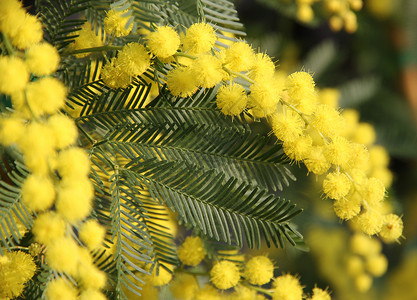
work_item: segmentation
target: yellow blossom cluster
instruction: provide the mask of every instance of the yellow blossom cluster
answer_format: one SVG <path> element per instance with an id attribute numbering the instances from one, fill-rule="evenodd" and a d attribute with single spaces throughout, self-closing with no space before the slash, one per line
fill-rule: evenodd
<path id="1" fill-rule="evenodd" d="M 104 28 L 106 33 L 110 35 L 114 35 L 117 37 L 127 36 L 131 31 L 133 27 L 133 23 L 128 24 L 129 21 L 128 10 L 119 11 L 117 10 L 108 10 L 107 15 L 104 20 Z"/>
<path id="2" fill-rule="evenodd" d="M 363 0 L 295 0 L 297 7 L 296 18 L 302 22 L 307 23 L 313 21 L 314 17 L 314 11 L 312 7 L 315 3 L 322 2 L 324 8 L 326 12 L 329 16 L 329 24 L 330 28 L 334 31 L 339 31 L 343 29 L 349 33 L 354 33 L 357 29 L 357 18 L 355 12 L 361 10 L 363 5 Z"/>
<path id="3" fill-rule="evenodd" d="M 143 74 L 150 66 L 150 61 L 151 57 L 145 47 L 139 43 L 129 43 L 124 46 L 122 50 L 118 52 L 118 56 L 112 59 L 105 65 L 101 71 L 101 77 L 105 84 L 112 88 L 125 88 L 131 83 L 132 77 Z"/>
<path id="4" fill-rule="evenodd" d="M 98 47 L 103 46 L 103 42 L 99 31 L 97 36 L 94 31 L 91 28 L 91 24 L 87 21 L 76 34 L 78 34 L 78 36 L 71 45 L 72 50 L 77 50 L 81 49 Z M 81 58 L 89 55 L 89 53 L 82 53 L 78 54 L 75 54 L 75 56 Z"/>
<path id="5" fill-rule="evenodd" d="M 342 114 L 337 108 L 338 91 L 330 89 L 317 90 L 312 75 L 303 71 L 293 73 L 288 76 L 275 70 L 275 65 L 270 57 L 262 53 L 256 53 L 244 40 L 231 43 L 229 47 L 220 51 L 214 49 L 216 37 L 213 27 L 206 23 L 196 23 L 188 28 L 182 38 L 171 27 L 158 27 L 155 31 L 148 34 L 148 49 L 139 44 L 127 44 L 114 59 L 103 68 L 102 75 L 104 82 L 111 87 L 124 87 L 129 84 L 131 76 L 139 75 L 150 67 L 150 52 L 157 57 L 171 62 L 167 67 L 166 85 L 174 96 L 187 97 L 192 95 L 200 88 L 211 88 L 217 86 L 217 105 L 223 114 L 233 116 L 246 112 L 256 118 L 267 118 L 271 124 L 274 135 L 282 141 L 284 152 L 294 161 L 304 163 L 309 172 L 319 175 L 327 174 L 322 184 L 325 195 L 334 200 L 334 208 L 337 215 L 344 220 L 352 220 L 365 233 L 371 235 L 379 233 L 386 241 L 395 241 L 401 236 L 402 222 L 399 217 L 382 213 L 381 208 L 385 195 L 385 189 L 391 184 L 392 176 L 387 168 L 389 160 L 385 150 L 378 146 L 374 146 L 375 134 L 373 127 L 369 124 L 359 122 L 359 114 L 353 110 L 345 110 Z M 333 1 L 328 0 L 326 5 L 333 11 L 341 12 L 343 8 L 360 8 L 362 2 L 341 0 Z M 180 57 L 188 58 L 186 63 L 181 63 Z"/>
<path id="6" fill-rule="evenodd" d="M 331 300 L 329 293 L 325 290 L 314 288 L 312 296 L 304 295 L 303 289 L 297 277 L 289 274 L 285 274 L 274 278 L 275 265 L 266 255 L 257 255 L 246 260 L 236 251 L 232 250 L 230 251 L 219 251 L 218 254 L 219 261 L 215 262 L 209 273 L 211 284 L 207 284 L 200 288 L 197 278 L 197 275 L 193 275 L 192 268 L 189 274 L 178 273 L 175 277 L 174 281 L 170 284 L 170 288 L 176 299 L 192 300 L 199 299 L 227 299 L 231 300 L 244 299 L 266 299 L 265 295 L 272 297 L 272 299 L 293 299 Z M 199 237 L 187 237 L 185 241 L 178 249 L 178 255 L 183 264 L 191 266 L 197 266 L 205 255 L 204 247 Z M 268 284 L 273 280 L 273 289 L 264 289 L 259 287 Z M 231 290 L 231 292 L 226 292 L 226 290 Z"/>
<path id="7" fill-rule="evenodd" d="M 314 18 L 314 12 L 312 6 L 314 3 L 320 1 L 318 0 L 296 0 L 297 8 L 297 19 L 305 23 L 311 22 Z"/>
<path id="8" fill-rule="evenodd" d="M 388 265 L 388 261 L 384 254 L 381 253 L 382 247 L 381 242 L 376 238 L 367 236 L 361 233 L 355 233 L 350 239 L 350 252 L 346 259 L 346 266 L 348 274 L 353 278 L 356 289 L 360 292 L 365 292 L 370 289 L 374 277 L 380 277 L 386 272 Z"/>
<path id="9" fill-rule="evenodd" d="M 8 299 L 18 297 L 23 291 L 25 283 L 32 278 L 35 273 L 36 269 L 36 265 L 30 255 L 24 252 L 20 251 L 12 251 L 10 252 L 6 252 L 4 256 L 0 256 L 0 295 L 1 299 Z"/>
<path id="10" fill-rule="evenodd" d="M 100 291 L 106 283 L 106 275 L 96 267 L 88 250 L 98 247 L 103 241 L 105 230 L 94 220 L 85 221 L 91 211 L 94 194 L 92 185 L 88 177 L 90 169 L 88 156 L 82 149 L 75 146 L 78 134 L 78 130 L 72 119 L 58 111 L 63 108 L 67 91 L 63 83 L 53 76 L 58 67 L 60 58 L 56 49 L 51 45 L 42 41 L 42 27 L 36 17 L 27 15 L 18 0 L 7 0 L 1 4 L 0 28 L 7 43 L 9 40 L 8 55 L 0 56 L 0 92 L 11 98 L 12 112 L 2 116 L 0 122 L 0 142 L 5 146 L 13 147 L 23 153 L 23 160 L 30 173 L 21 186 L 21 199 L 28 209 L 37 213 L 32 230 L 35 240 L 46 247 L 45 256 L 46 262 L 52 270 L 66 273 L 77 280 L 81 298 L 92 299 L 85 296 L 91 294 L 102 295 Z M 77 299 L 78 289 L 62 277 L 54 280 L 48 284 L 46 293 L 49 299 Z M 33 275 L 15 277 L 12 269 L 2 265 L 2 271 L 7 272 L 0 280 L 0 285 L 6 288 L 5 292 L 17 296 L 16 287 L 24 280 L 22 284 Z M 78 231 L 80 239 L 85 248 L 74 238 L 74 231 Z M 31 253 L 41 254 L 39 249 L 30 249 Z M 24 18 L 19 25 L 12 22 L 19 22 L 13 18 Z M 22 267 L 26 266 L 27 262 L 22 262 Z M 17 28 L 11 28 L 11 24 Z"/>
<path id="11" fill-rule="evenodd" d="M 326 9 L 331 15 L 329 22 L 330 28 L 334 31 L 339 31 L 344 28 L 346 32 L 351 33 L 355 32 L 358 26 L 357 23 L 357 18 L 355 12 L 361 10 L 363 5 L 363 0 L 324 0 L 324 4 Z"/>

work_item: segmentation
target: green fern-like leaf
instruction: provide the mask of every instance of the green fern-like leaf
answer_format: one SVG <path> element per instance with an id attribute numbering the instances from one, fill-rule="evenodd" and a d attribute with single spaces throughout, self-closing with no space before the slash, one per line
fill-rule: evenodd
<path id="1" fill-rule="evenodd" d="M 7 152 L 3 152 L 2 158 L 1 169 L 2 178 L 0 182 L 0 253 L 2 253 L 2 248 L 11 249 L 10 247 L 17 246 L 22 238 L 22 232 L 23 232 L 32 227 L 33 219 L 31 213 L 21 200 L 20 194 L 20 190 L 23 183 L 28 174 L 28 172 L 24 166 L 10 157 Z"/>
<path id="2" fill-rule="evenodd" d="M 259 247 L 263 236 L 269 245 L 272 241 L 277 246 L 284 246 L 283 237 L 287 238 L 289 242 L 295 244 L 291 238 L 288 232 L 297 233 L 287 221 L 302 211 L 295 208 L 290 202 L 268 194 L 263 190 L 258 189 L 246 184 L 238 184 L 234 177 L 224 182 L 224 176 L 216 175 L 212 172 L 199 172 L 189 167 L 174 163 L 149 161 L 141 163 L 133 163 L 126 166 L 125 172 L 136 174 L 148 187 L 154 199 L 163 199 L 171 209 L 178 212 L 185 222 L 199 228 L 206 234 L 218 240 L 222 240 L 231 243 L 232 237 L 236 239 L 239 246 L 243 245 L 244 237 L 249 247 Z"/>

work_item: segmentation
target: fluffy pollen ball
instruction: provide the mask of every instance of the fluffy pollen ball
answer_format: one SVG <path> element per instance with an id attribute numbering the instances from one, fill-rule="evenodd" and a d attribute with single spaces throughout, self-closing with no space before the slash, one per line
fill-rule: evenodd
<path id="1" fill-rule="evenodd" d="M 303 290 L 302 286 L 300 284 L 298 278 L 290 274 L 286 274 L 280 276 L 276 278 L 273 284 L 274 288 L 274 292 L 272 296 L 272 300 L 280 300 L 284 299 L 289 300 L 302 300 Z"/>
<path id="2" fill-rule="evenodd" d="M 231 116 L 236 116 L 243 112 L 246 107 L 248 101 L 248 97 L 246 93 L 244 88 L 238 84 L 232 83 L 229 85 L 222 85 L 219 89 L 217 93 L 217 106 L 223 114 Z"/>
<path id="3" fill-rule="evenodd" d="M 24 89 L 29 80 L 29 73 L 25 64 L 22 59 L 14 56 L 10 57 L 0 57 L 0 92 L 6 94 L 10 95 L 14 93 L 18 92 Z"/>
<path id="4" fill-rule="evenodd" d="M 179 258 L 182 263 L 186 265 L 195 266 L 199 264 L 203 260 L 205 256 L 205 251 L 203 243 L 200 237 L 196 236 L 197 237 L 188 236 L 185 240 L 178 248 L 177 252 Z"/>
<path id="5" fill-rule="evenodd" d="M 381 238 L 386 242 L 392 242 L 396 241 L 401 237 L 403 229 L 403 223 L 400 217 L 394 214 L 389 214 L 384 217 L 384 224 L 379 234 L 380 234 Z"/>
<path id="6" fill-rule="evenodd" d="M 192 55 L 196 55 L 204 53 L 210 51 L 214 45 L 216 40 L 216 36 L 213 27 L 206 23 L 195 23 L 188 28 L 185 36 L 182 41 L 183 43 L 183 49 Z"/>
<path id="7" fill-rule="evenodd" d="M 168 58 L 176 53 L 180 45 L 180 38 L 177 32 L 172 28 L 168 26 L 162 26 L 158 27 L 156 31 L 149 33 L 147 37 L 148 41 L 148 47 L 151 52 L 155 55 L 160 58 Z"/>
<path id="8" fill-rule="evenodd" d="M 269 282 L 273 276 L 274 270 L 274 265 L 268 257 L 264 256 L 255 256 L 249 260 L 246 264 L 244 272 L 244 277 L 252 284 L 257 285 L 261 285 L 265 284 Z"/>
<path id="9" fill-rule="evenodd" d="M 351 187 L 351 183 L 348 177 L 343 173 L 333 172 L 334 173 L 329 173 L 326 177 L 323 182 L 323 188 L 324 192 L 329 198 L 338 200 L 341 199 L 347 195 Z"/>
<path id="10" fill-rule="evenodd" d="M 225 260 L 223 260 L 214 265 L 210 272 L 211 282 L 219 289 L 225 290 L 233 287 L 237 285 L 240 279 L 240 272 L 238 267 L 235 263 Z"/>
<path id="11" fill-rule="evenodd" d="M 46 75 L 50 75 L 57 70 L 60 59 L 59 55 L 57 51 L 51 44 L 47 43 L 40 43 L 34 45 L 27 50 L 25 56 L 25 62 L 31 72 L 39 76 Z"/>
<path id="12" fill-rule="evenodd" d="M 133 22 L 127 29 L 126 27 L 127 23 L 129 20 L 129 16 L 125 16 L 128 12 L 128 10 L 120 11 L 111 10 L 107 12 L 107 15 L 104 20 L 104 28 L 106 33 L 109 34 L 113 34 L 117 37 L 126 36 L 129 34 L 133 27 Z"/>

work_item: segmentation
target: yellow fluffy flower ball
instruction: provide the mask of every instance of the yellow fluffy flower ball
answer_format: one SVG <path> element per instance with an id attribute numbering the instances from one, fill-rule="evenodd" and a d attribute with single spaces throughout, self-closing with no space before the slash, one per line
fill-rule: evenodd
<path id="1" fill-rule="evenodd" d="M 8 299 L 18 297 L 23 291 L 25 283 L 32 278 L 36 270 L 36 265 L 30 255 L 20 251 L 13 251 L 11 252 L 7 252 L 0 256 L 0 297 Z"/>
<path id="2" fill-rule="evenodd" d="M 349 167 L 349 162 L 351 161 L 353 153 L 351 144 L 346 138 L 339 136 L 335 136 L 329 144 L 325 148 L 325 154 L 328 161 L 335 165 L 340 166 L 345 169 Z"/>
<path id="3" fill-rule="evenodd" d="M 56 271 L 65 272 L 70 275 L 77 275 L 79 257 L 78 252 L 79 248 L 73 239 L 68 237 L 64 237 L 59 239 L 54 240 L 48 247 L 46 254 L 46 260 L 50 267 Z"/>
<path id="4" fill-rule="evenodd" d="M 366 201 L 371 205 L 377 204 L 382 201 L 383 201 L 385 193 L 385 188 L 383 184 L 379 179 L 372 177 L 371 177 L 364 183 L 361 190 L 362 196 L 363 196 L 365 201 Z"/>
<path id="5" fill-rule="evenodd" d="M 18 142 L 23 135 L 25 130 L 23 122 L 21 119 L 14 117 L 10 117 L 8 118 L 2 119 L 0 122 L 0 141 L 3 145 L 8 146 L 17 142 Z"/>
<path id="6" fill-rule="evenodd" d="M 272 298 L 274 300 L 301 300 L 303 293 L 303 289 L 299 282 L 299 280 L 294 276 L 290 274 L 286 274 L 280 276 L 276 278 L 273 284 L 274 288 Z"/>
<path id="7" fill-rule="evenodd" d="M 109 87 L 114 89 L 121 88 L 126 88 L 131 82 L 131 78 L 130 74 L 126 72 L 122 66 L 115 63 L 117 59 L 113 58 L 111 61 L 104 66 L 103 67 L 100 74 L 101 78 L 105 84 Z"/>
<path id="8" fill-rule="evenodd" d="M 249 45 L 244 41 L 239 41 L 232 44 L 229 48 L 225 50 L 224 55 L 224 63 L 226 67 L 235 72 L 247 71 L 253 67 L 256 59 L 253 50 L 250 45 Z"/>
<path id="9" fill-rule="evenodd" d="M 185 240 L 178 248 L 177 253 L 178 253 L 178 257 L 182 263 L 186 265 L 195 266 L 199 264 L 203 260 L 205 256 L 205 251 L 203 243 L 200 237 L 196 236 L 197 237 L 188 236 Z"/>
<path id="10" fill-rule="evenodd" d="M 105 295 L 101 292 L 97 290 L 93 289 L 87 289 L 83 291 L 82 291 L 78 299 L 81 300 L 92 300 L 90 299 L 99 300 L 105 300 L 107 299 Z"/>
<path id="11" fill-rule="evenodd" d="M 204 53 L 210 51 L 214 45 L 216 41 L 216 36 L 213 27 L 206 23 L 195 23 L 188 28 L 185 36 L 182 40 L 183 45 L 183 49 L 192 55 L 196 55 Z"/>
<path id="12" fill-rule="evenodd" d="M 76 126 L 73 120 L 66 116 L 58 114 L 53 114 L 48 120 L 47 124 L 51 131 L 55 146 L 58 149 L 62 149 L 67 147 L 75 143 L 78 135 L 78 131 Z"/>
<path id="13" fill-rule="evenodd" d="M 15 56 L 2 56 L 0 59 L 0 93 L 11 95 L 12 94 L 23 90 L 27 84 L 29 80 L 29 73 L 27 68 L 23 60 Z"/>
<path id="14" fill-rule="evenodd" d="M 25 56 L 25 62 L 28 67 L 29 71 L 34 74 L 40 76 L 45 75 L 49 75 L 55 72 L 58 66 L 60 59 L 59 55 L 56 49 L 50 44 L 45 42 L 46 43 L 42 43 L 36 44 L 32 46 L 26 51 Z"/>
<path id="15" fill-rule="evenodd" d="M 376 139 L 376 135 L 374 127 L 371 124 L 367 123 L 359 123 L 354 133 L 353 132 L 352 140 L 357 143 L 363 144 L 367 146 L 368 146 L 372 145 L 375 141 Z"/>
<path id="16" fill-rule="evenodd" d="M 293 160 L 298 161 L 300 161 L 306 158 L 309 153 L 312 146 L 312 140 L 310 136 L 300 136 L 300 137 L 293 141 L 287 141 L 283 143 L 283 149 L 286 155 Z"/>
<path id="17" fill-rule="evenodd" d="M 56 193 L 55 192 L 55 187 L 51 179 L 45 176 L 40 176 L 33 174 L 28 176 L 23 184 L 21 192 L 22 201 L 32 210 L 37 211 L 41 211 L 47 209 L 51 207 L 54 201 Z"/>
<path id="18" fill-rule="evenodd" d="M 34 235 L 37 242 L 47 245 L 51 244 L 55 240 L 63 237 L 65 233 L 66 224 L 63 218 L 59 215 L 54 212 L 50 211 L 39 215 L 35 220 L 33 226 L 32 231 Z"/>
<path id="19" fill-rule="evenodd" d="M 323 190 L 324 192 L 329 198 L 338 200 L 341 199 L 347 195 L 351 187 L 351 182 L 347 176 L 343 173 L 337 172 L 332 172 L 334 173 L 329 173 L 326 177 L 323 182 Z"/>
<path id="20" fill-rule="evenodd" d="M 362 233 L 356 233 L 351 237 L 350 242 L 350 248 L 352 252 L 366 257 L 375 255 L 381 252 L 382 246 L 380 242 L 376 239 L 368 236 Z"/>
<path id="21" fill-rule="evenodd" d="M 191 66 L 192 71 L 197 79 L 197 84 L 202 87 L 209 88 L 213 87 L 220 82 L 226 73 L 222 70 L 222 63 L 220 59 L 215 56 L 209 54 L 207 55 L 203 55 L 199 56 L 196 60 L 194 60 Z"/>
<path id="22" fill-rule="evenodd" d="M 177 32 L 172 28 L 168 26 L 159 26 L 157 30 L 148 34 L 147 37 L 148 42 L 147 43 L 149 50 L 155 55 L 160 58 L 168 58 L 176 53 L 180 45 L 180 38 Z"/>
<path id="23" fill-rule="evenodd" d="M 279 101 L 280 91 L 276 86 L 276 82 L 271 79 L 266 79 L 260 82 L 252 84 L 250 88 L 250 92 L 248 105 L 251 107 L 251 111 L 252 115 L 256 118 L 261 118 L 266 117 L 272 115 L 276 111 L 277 105 Z"/>
<path id="24" fill-rule="evenodd" d="M 246 107 L 248 99 L 245 89 L 239 84 L 232 83 L 228 85 L 224 85 L 220 87 L 217 93 L 217 106 L 223 114 L 232 116 L 236 116 L 243 112 Z"/>
<path id="25" fill-rule="evenodd" d="M 388 153 L 384 147 L 379 145 L 373 145 L 369 150 L 370 159 L 371 163 L 374 168 L 379 167 L 387 167 L 389 163 L 390 159 Z"/>
<path id="26" fill-rule="evenodd" d="M 258 81 L 264 80 L 264 78 L 270 78 L 274 76 L 275 68 L 275 66 L 273 62 L 269 56 L 263 53 L 257 53 L 254 57 L 253 65 L 248 75 L 253 79 L 253 80 Z"/>
<path id="27" fill-rule="evenodd" d="M 51 77 L 45 77 L 28 84 L 26 92 L 27 97 L 27 101 L 30 108 L 35 117 L 38 117 L 46 113 L 51 114 L 55 113 L 56 111 L 64 106 L 67 91 L 65 86 L 62 82 L 55 78 Z"/>
<path id="28" fill-rule="evenodd" d="M 74 287 L 67 281 L 63 279 L 59 278 L 60 279 L 56 279 L 49 282 L 46 288 L 46 293 L 47 299 L 54 300 L 76 300 L 77 298 L 77 293 Z"/>
<path id="29" fill-rule="evenodd" d="M 288 94 L 291 100 L 296 104 L 302 100 L 303 98 L 307 98 L 311 96 L 311 95 L 315 93 L 315 83 L 313 77 L 308 72 L 298 71 L 300 72 L 295 72 L 291 74 L 287 77 L 286 84 Z"/>
<path id="30" fill-rule="evenodd" d="M 382 228 L 379 234 L 384 241 L 388 243 L 396 241 L 401 237 L 403 229 L 403 223 L 400 217 L 394 214 L 388 214 L 388 215 L 384 217 L 383 224 Z"/>
<path id="31" fill-rule="evenodd" d="M 354 218 L 352 220 L 355 224 L 359 226 L 360 230 L 366 234 L 371 235 L 375 234 L 381 231 L 383 224 L 384 218 L 378 211 L 372 210 L 367 210 Z"/>
<path id="32" fill-rule="evenodd" d="M 88 264 L 82 263 L 80 262 L 77 276 L 81 282 L 84 289 L 96 289 L 98 290 L 104 288 L 106 284 L 106 274 L 95 266 L 95 265 L 87 263 Z"/>
<path id="33" fill-rule="evenodd" d="M 309 172 L 311 172 L 317 175 L 321 175 L 327 172 L 331 165 L 326 158 L 323 152 L 323 146 L 312 146 L 306 155 L 304 162 Z"/>
<path id="34" fill-rule="evenodd" d="M 15 33 L 11 36 L 11 40 L 12 44 L 18 48 L 25 49 L 41 41 L 43 37 L 43 33 L 42 26 L 41 22 L 34 16 L 26 14 L 21 25 Z"/>
<path id="35" fill-rule="evenodd" d="M 76 147 L 72 147 L 67 149 L 60 152 L 57 159 L 57 169 L 61 177 L 68 179 L 75 179 L 82 178 L 88 176 L 90 169 L 90 161 L 87 153 L 83 149 Z"/>
<path id="36" fill-rule="evenodd" d="M 206 284 L 203 289 L 200 289 L 196 294 L 192 300 L 220 300 L 223 298 L 222 297 L 217 289 L 212 286 L 213 285 Z"/>
<path id="37" fill-rule="evenodd" d="M 268 257 L 260 255 L 262 256 L 256 256 L 250 259 L 245 265 L 244 276 L 251 284 L 258 285 L 262 285 L 268 283 L 272 279 L 274 271 L 274 266 L 271 260 Z"/>
<path id="38" fill-rule="evenodd" d="M 305 125 L 304 121 L 302 119 L 298 114 L 294 112 L 289 110 L 290 111 L 276 113 L 272 115 L 271 119 L 272 123 L 272 130 L 276 137 L 284 142 L 288 141 L 289 142 L 293 141 L 300 137 L 303 132 Z"/>
<path id="39" fill-rule="evenodd" d="M 356 192 L 355 194 L 351 195 L 350 195 L 346 198 L 342 198 L 334 201 L 333 206 L 335 212 L 337 216 L 343 220 L 349 220 L 356 216 L 360 213 L 361 207 L 361 203 L 362 201 L 360 197 Z"/>
<path id="40" fill-rule="evenodd" d="M 311 121 L 311 125 L 327 137 L 332 137 L 337 134 L 339 134 L 344 127 L 344 119 L 340 115 L 338 111 L 331 107 L 322 103 L 321 105 L 317 106 L 314 112 L 313 117 Z"/>
<path id="41" fill-rule="evenodd" d="M 313 289 L 313 294 L 311 298 L 308 300 L 331 300 L 331 298 L 329 292 L 325 290 L 315 287 Z"/>
<path id="42" fill-rule="evenodd" d="M 90 48 L 103 46 L 103 42 L 100 37 L 101 36 L 96 35 L 94 31 L 90 28 L 92 28 L 91 23 L 87 22 L 81 27 L 81 30 L 77 31 L 75 34 L 79 35 L 75 39 L 73 44 L 71 45 L 74 50 Z M 77 57 L 84 57 L 89 55 L 89 53 L 80 53 L 75 55 Z"/>
<path id="43" fill-rule="evenodd" d="M 127 43 L 118 54 L 115 64 L 121 67 L 126 72 L 131 76 L 137 76 L 143 74 L 150 66 L 150 56 L 148 52 L 144 46 L 138 43 Z"/>
<path id="44" fill-rule="evenodd" d="M 36 122 L 32 122 L 27 126 L 23 137 L 18 141 L 18 145 L 24 155 L 25 165 L 34 173 L 47 175 L 49 168 L 46 158 L 51 157 L 54 153 L 54 148 L 55 146 L 51 137 L 51 133 L 49 128 L 45 124 L 41 124 Z"/>
<path id="45" fill-rule="evenodd" d="M 378 254 L 366 258 L 366 268 L 369 273 L 376 277 L 382 276 L 386 271 L 388 267 L 388 261 L 384 254 Z"/>
<path id="46" fill-rule="evenodd" d="M 362 144 L 355 143 L 351 143 L 351 148 L 352 154 L 349 164 L 348 162 L 349 167 L 353 168 L 357 168 L 363 170 L 363 171 L 367 171 L 369 167 L 369 153 L 366 147 Z"/>
<path id="47" fill-rule="evenodd" d="M 198 87 L 198 82 L 194 75 L 193 71 L 188 67 L 178 67 L 168 72 L 167 77 L 167 86 L 168 88 L 174 96 L 188 97 L 192 95 L 197 91 Z"/>
<path id="48" fill-rule="evenodd" d="M 307 23 L 313 20 L 314 16 L 314 12 L 312 8 L 309 4 L 300 4 L 297 9 L 297 13 L 296 15 L 298 20 L 303 21 L 301 22 Z"/>
<path id="49" fill-rule="evenodd" d="M 214 265 L 210 272 L 210 279 L 214 286 L 220 289 L 228 289 L 233 287 L 237 285 L 240 279 L 240 272 L 238 266 L 234 263 L 230 261 L 224 260 L 219 262 Z"/>
<path id="50" fill-rule="evenodd" d="M 357 255 L 349 255 L 346 259 L 346 268 L 349 275 L 354 276 L 358 275 L 364 272 L 365 269 L 364 260 L 363 258 Z"/>
<path id="51" fill-rule="evenodd" d="M 83 179 L 81 178 L 78 180 L 72 179 L 61 182 L 59 186 L 57 199 L 56 204 L 56 208 L 58 213 L 64 217 L 68 222 L 74 223 L 86 218 L 90 214 L 92 206 L 93 192 L 93 188 L 91 183 L 87 178 Z"/>
<path id="52" fill-rule="evenodd" d="M 102 244 L 106 232 L 104 227 L 101 226 L 97 221 L 93 220 L 89 220 L 84 223 L 81 226 L 79 230 L 79 235 L 80 239 L 84 242 L 89 249 L 92 250 L 98 247 Z"/>
<path id="53" fill-rule="evenodd" d="M 180 274 L 176 275 L 175 279 L 169 286 L 171 291 L 175 298 L 176 299 L 190 300 L 194 300 L 196 298 L 194 298 L 199 289 L 199 285 L 197 280 L 195 276 L 194 275 L 178 273 Z"/>
<path id="54" fill-rule="evenodd" d="M 371 288 L 373 280 L 371 276 L 369 274 L 363 273 L 358 275 L 357 275 L 354 280 L 354 284 L 356 288 L 358 291 L 363 293 L 367 291 Z"/>
<path id="55" fill-rule="evenodd" d="M 2 0 L 0 7 L 0 31 L 4 33 L 9 36 L 13 34 L 17 30 L 21 23 L 24 18 L 25 12 L 22 8 L 22 2 L 15 0 Z"/>
<path id="56" fill-rule="evenodd" d="M 127 28 L 127 24 L 129 20 L 129 16 L 127 16 L 128 10 L 120 11 L 111 10 L 109 11 L 108 11 L 106 16 L 104 19 L 104 28 L 106 33 L 109 34 L 113 34 L 117 37 L 126 36 L 129 34 L 133 27 L 133 23 L 131 23 Z"/>

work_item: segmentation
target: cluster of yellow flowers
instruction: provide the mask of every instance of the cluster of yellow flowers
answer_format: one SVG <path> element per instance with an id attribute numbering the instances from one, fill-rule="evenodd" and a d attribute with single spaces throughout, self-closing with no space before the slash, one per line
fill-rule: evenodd
<path id="1" fill-rule="evenodd" d="M 340 31 L 343 27 L 347 33 L 351 33 L 355 32 L 358 26 L 357 23 L 357 19 L 356 15 L 353 11 L 358 11 L 362 9 L 363 4 L 363 0 L 324 0 L 324 3 L 327 10 L 331 15 L 329 22 L 330 28 L 334 31 Z"/>
<path id="2" fill-rule="evenodd" d="M 52 76 L 58 66 L 60 58 L 58 53 L 52 45 L 42 41 L 43 33 L 41 24 L 37 18 L 26 13 L 18 0 L 2 1 L 0 8 L 0 27 L 9 55 L 0 57 L 0 92 L 10 97 L 12 104 L 11 113 L 2 116 L 0 123 L 0 141 L 4 146 L 16 147 L 22 152 L 24 162 L 30 172 L 21 189 L 21 200 L 37 217 L 34 222 L 32 230 L 35 240 L 46 247 L 46 261 L 53 270 L 65 273 L 77 279 L 82 290 L 79 299 L 106 299 L 100 290 L 106 284 L 106 275 L 95 266 L 88 250 L 92 250 L 100 245 L 104 237 L 105 231 L 95 220 L 85 220 L 91 212 L 94 194 L 92 185 L 88 177 L 90 168 L 88 155 L 81 149 L 75 146 L 77 140 L 78 130 L 72 120 L 58 111 L 65 105 L 66 87 L 59 80 Z M 65 277 L 58 277 L 48 283 L 47 292 L 48 299 L 77 299 L 78 292 Z M 85 248 L 75 240 L 76 231 Z M 9 280 L 13 279 L 13 273 L 9 273 L 4 276 Z M 32 276 L 21 276 L 26 280 Z M 6 254 L 5 259 L 12 254 Z"/>
<path id="3" fill-rule="evenodd" d="M 314 17 L 314 12 L 312 8 L 312 5 L 317 2 L 322 2 L 325 10 L 329 15 L 330 13 L 329 22 L 330 28 L 334 31 L 339 31 L 344 28 L 346 32 L 351 33 L 355 32 L 358 26 L 357 23 L 357 18 L 355 12 L 361 10 L 363 5 L 363 0 L 295 0 L 297 7 L 297 18 L 301 21 L 307 23 L 312 21 Z"/>
<path id="4" fill-rule="evenodd" d="M 355 233 L 350 240 L 350 250 L 351 252 L 346 261 L 348 274 L 353 277 L 355 286 L 360 292 L 365 292 L 372 286 L 373 277 L 380 277 L 386 272 L 388 265 L 388 259 L 381 253 L 382 247 L 381 243 L 378 239 L 359 233 Z"/>
<path id="5" fill-rule="evenodd" d="M 243 256 L 236 251 L 219 251 L 218 254 L 219 261 L 216 261 L 208 274 L 211 282 L 206 284 L 201 288 L 197 279 L 197 275 L 205 275 L 200 272 L 193 273 L 193 270 L 200 270 L 188 267 L 197 267 L 203 260 L 206 256 L 204 245 L 200 237 L 195 237 L 189 236 L 185 240 L 178 248 L 178 256 L 183 266 L 176 274 L 174 281 L 170 285 L 170 289 L 175 297 L 182 300 L 209 299 L 215 300 L 226 299 L 234 300 L 241 299 L 266 299 L 265 295 L 271 296 L 273 300 L 284 299 L 290 299 L 299 300 L 303 299 L 318 300 L 330 300 L 331 298 L 328 291 L 315 287 L 311 296 L 305 295 L 303 289 L 297 277 L 290 274 L 284 274 L 273 279 L 275 267 L 273 263 L 267 256 L 261 255 L 252 257 L 246 261 Z M 260 287 L 273 281 L 271 290 Z M 162 284 L 166 284 L 173 278 L 165 276 L 170 279 Z M 231 289 L 231 291 L 225 291 Z"/>
<path id="6" fill-rule="evenodd" d="M 234 116 L 246 111 L 256 118 L 266 118 L 271 123 L 273 132 L 278 139 L 282 141 L 285 153 L 294 161 L 304 163 L 309 171 L 318 175 L 327 174 L 323 182 L 324 194 L 334 200 L 335 213 L 343 220 L 352 220 L 360 230 L 369 235 L 379 234 L 386 242 L 396 241 L 402 235 L 402 221 L 397 215 L 384 213 L 382 207 L 385 194 L 385 185 L 389 185 L 391 181 L 387 168 L 388 160 L 381 159 L 387 155 L 381 147 L 373 146 L 368 150 L 375 140 L 375 133 L 369 124 L 358 122 L 358 114 L 352 110 L 346 110 L 341 114 L 334 106 L 321 102 L 321 98 L 316 89 L 314 79 L 308 72 L 296 72 L 286 77 L 282 72 L 276 72 L 274 64 L 270 57 L 262 53 L 255 53 L 249 44 L 243 41 L 233 42 L 228 48 L 219 51 L 215 50 L 216 35 L 214 29 L 207 23 L 197 23 L 188 28 L 184 35 L 180 36 L 170 27 L 159 27 L 147 36 L 147 49 L 138 43 L 126 45 L 112 61 L 103 68 L 102 79 L 112 87 L 122 87 L 129 83 L 132 76 L 141 74 L 150 67 L 151 53 L 162 60 L 170 62 L 166 79 L 167 87 L 174 96 L 188 97 L 194 94 L 200 87 L 205 88 L 219 87 L 217 91 L 217 106 L 225 115 Z M 341 7 L 361 7 L 356 1 L 329 0 L 327 5 L 336 11 L 341 11 Z M 122 73 L 126 73 L 125 80 L 115 79 Z M 129 71 L 116 71 L 119 65 Z M 178 60 L 184 57 L 188 60 Z"/>

